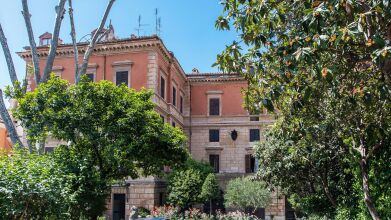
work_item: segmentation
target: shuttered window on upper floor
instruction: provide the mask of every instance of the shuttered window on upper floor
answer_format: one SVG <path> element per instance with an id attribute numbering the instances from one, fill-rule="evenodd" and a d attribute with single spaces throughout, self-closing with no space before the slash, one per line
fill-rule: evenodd
<path id="1" fill-rule="evenodd" d="M 165 80 L 162 76 L 160 79 L 160 95 L 164 100 L 165 98 L 166 83 Z"/>
<path id="2" fill-rule="evenodd" d="M 259 141 L 260 139 L 260 130 L 258 129 L 250 129 L 249 131 L 250 135 L 249 138 L 250 142 Z"/>
<path id="3" fill-rule="evenodd" d="M 128 86 L 128 71 L 119 71 L 121 72 L 116 72 L 116 85 L 119 86 L 119 85 L 124 84 Z"/>
<path id="4" fill-rule="evenodd" d="M 176 89 L 177 88 L 173 87 L 172 92 L 173 92 L 172 97 L 173 101 L 172 99 L 172 103 L 175 107 L 176 105 L 176 97 L 177 99 Z"/>
<path id="5" fill-rule="evenodd" d="M 217 129 L 210 129 L 209 132 L 209 142 L 219 142 L 219 130 Z"/>
<path id="6" fill-rule="evenodd" d="M 94 82 L 94 73 L 86 73 L 87 78 L 88 77 L 91 82 Z"/>
<path id="7" fill-rule="evenodd" d="M 220 99 L 218 98 L 210 98 L 209 101 L 209 115 L 220 115 Z"/>

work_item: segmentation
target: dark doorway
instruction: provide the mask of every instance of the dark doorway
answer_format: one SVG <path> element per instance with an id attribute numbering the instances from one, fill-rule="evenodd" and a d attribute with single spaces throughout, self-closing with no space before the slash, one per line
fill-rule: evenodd
<path id="1" fill-rule="evenodd" d="M 125 194 L 114 194 L 113 197 L 113 220 L 125 220 Z"/>

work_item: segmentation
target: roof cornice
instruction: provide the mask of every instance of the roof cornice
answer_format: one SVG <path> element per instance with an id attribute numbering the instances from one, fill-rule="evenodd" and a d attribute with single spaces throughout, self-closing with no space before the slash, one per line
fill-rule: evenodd
<path id="1" fill-rule="evenodd" d="M 171 62 L 172 61 L 183 77 L 187 79 L 185 72 L 180 64 L 173 54 L 173 53 L 168 50 L 161 39 L 157 36 L 153 36 L 139 37 L 135 38 L 131 38 L 119 39 L 107 42 L 99 42 L 96 46 L 93 52 L 96 54 L 103 54 L 109 52 L 123 52 L 138 49 L 157 48 L 159 52 L 163 55 L 163 57 Z M 56 57 L 68 57 L 74 55 L 73 46 L 72 44 L 62 44 L 57 46 Z M 49 46 L 37 46 L 38 57 L 47 57 L 49 52 Z M 17 53 L 22 59 L 27 60 L 33 58 L 30 49 Z M 88 42 L 78 43 L 78 52 L 83 55 L 88 46 Z"/>

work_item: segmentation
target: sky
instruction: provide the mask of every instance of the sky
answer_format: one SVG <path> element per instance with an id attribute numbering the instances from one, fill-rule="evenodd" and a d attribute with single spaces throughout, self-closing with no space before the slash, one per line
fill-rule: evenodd
<path id="1" fill-rule="evenodd" d="M 126 38 L 133 34 L 137 34 L 138 18 L 141 14 L 141 23 L 147 25 L 140 31 L 140 35 L 150 35 L 155 34 L 155 9 L 158 8 L 158 15 L 161 19 L 161 32 L 160 36 L 168 49 L 172 51 L 182 66 L 185 72 L 189 73 L 195 67 L 202 72 L 218 72 L 217 68 L 210 67 L 216 61 L 216 55 L 222 51 L 226 46 L 238 37 L 235 32 L 217 31 L 214 26 L 216 18 L 223 12 L 218 0 L 116 0 L 111 10 L 107 24 L 111 20 L 116 36 L 120 38 Z M 0 22 L 7 38 L 19 80 L 23 78 L 25 71 L 25 62 L 15 54 L 19 51 L 22 51 L 24 46 L 29 46 L 27 33 L 21 12 L 22 8 L 21 0 L 0 0 Z M 77 38 L 78 41 L 92 30 L 98 27 L 107 4 L 108 0 L 72 0 L 73 4 Z M 34 35 L 37 45 L 39 35 L 45 32 L 52 32 L 55 19 L 55 6 L 59 2 L 56 0 L 29 0 L 29 6 Z M 0 88 L 10 84 L 8 70 L 2 49 L 0 49 Z M 68 14 L 65 15 L 61 28 L 60 37 L 66 43 L 71 43 Z"/>

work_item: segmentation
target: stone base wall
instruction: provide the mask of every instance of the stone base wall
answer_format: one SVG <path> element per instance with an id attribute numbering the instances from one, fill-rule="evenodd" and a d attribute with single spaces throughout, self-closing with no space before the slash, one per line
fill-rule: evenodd
<path id="1" fill-rule="evenodd" d="M 152 210 L 155 206 L 160 206 L 165 203 L 166 195 L 166 183 L 162 180 L 158 178 L 152 177 L 145 178 L 141 178 L 134 180 L 127 180 L 125 186 L 112 186 L 111 193 L 106 203 L 106 207 L 105 216 L 107 220 L 111 220 L 113 213 L 113 204 L 114 194 L 125 194 L 125 219 L 128 219 L 131 212 L 131 209 L 133 206 L 138 207 L 143 207 Z"/>

